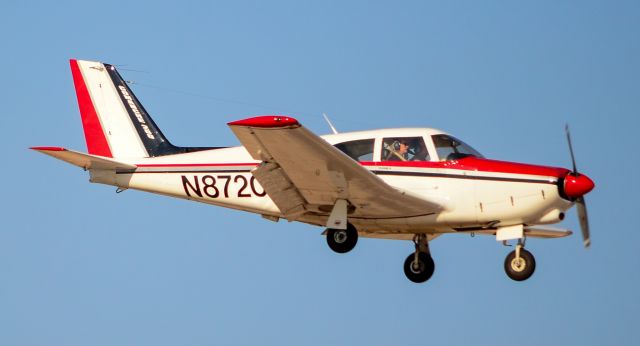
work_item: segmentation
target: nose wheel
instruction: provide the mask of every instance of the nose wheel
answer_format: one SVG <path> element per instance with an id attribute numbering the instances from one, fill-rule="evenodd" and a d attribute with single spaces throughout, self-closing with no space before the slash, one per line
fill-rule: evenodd
<path id="1" fill-rule="evenodd" d="M 528 251 L 524 249 L 522 244 L 518 243 L 515 250 L 509 253 L 505 259 L 504 266 L 505 271 L 508 277 L 516 281 L 522 281 L 526 280 L 532 276 L 535 270 L 536 265 L 534 256 Z"/>
<path id="2" fill-rule="evenodd" d="M 431 256 L 429 249 L 426 235 L 421 234 L 414 237 L 415 248 L 415 252 L 409 255 L 404 262 L 404 273 L 409 280 L 415 283 L 422 283 L 430 279 L 434 272 L 435 268 L 435 264 Z"/>

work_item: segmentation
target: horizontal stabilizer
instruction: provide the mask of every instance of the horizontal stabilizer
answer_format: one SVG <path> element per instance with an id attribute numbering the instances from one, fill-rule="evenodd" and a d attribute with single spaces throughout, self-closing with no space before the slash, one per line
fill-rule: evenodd
<path id="1" fill-rule="evenodd" d="M 138 168 L 135 165 L 119 162 L 109 158 L 88 154 L 66 149 L 61 147 L 31 147 L 30 149 L 34 150 L 61 160 L 82 168 L 86 170 L 91 169 L 125 170 L 129 170 Z"/>

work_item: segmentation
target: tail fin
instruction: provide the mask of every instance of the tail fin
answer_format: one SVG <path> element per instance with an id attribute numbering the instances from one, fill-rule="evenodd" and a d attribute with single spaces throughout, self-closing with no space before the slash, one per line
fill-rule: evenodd
<path id="1" fill-rule="evenodd" d="M 77 60 L 71 59 L 70 63 L 84 130 L 85 137 L 89 154 L 115 158 L 129 158 L 154 157 L 210 149 L 214 148 L 177 147 L 171 144 L 165 137 L 121 76 L 114 66 L 98 62 Z"/>

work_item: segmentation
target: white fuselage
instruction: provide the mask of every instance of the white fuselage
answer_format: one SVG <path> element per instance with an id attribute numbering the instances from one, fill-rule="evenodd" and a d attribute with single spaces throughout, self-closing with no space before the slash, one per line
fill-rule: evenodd
<path id="1" fill-rule="evenodd" d="M 374 153 L 370 160 L 360 164 L 376 174 L 388 184 L 403 192 L 445 206 L 441 212 L 424 216 L 388 219 L 350 217 L 349 221 L 361 231 L 399 233 L 438 233 L 477 227 L 514 225 L 519 224 L 549 224 L 561 221 L 564 211 L 571 207 L 572 203 L 560 197 L 557 184 L 558 178 L 555 174 L 544 175 L 546 170 L 503 172 L 499 169 L 483 170 L 459 164 L 465 160 L 441 161 L 430 136 L 443 133 L 432 129 L 389 129 L 323 136 L 331 145 L 366 138 L 375 139 Z M 91 171 L 92 182 L 104 183 L 124 188 L 130 188 L 260 214 L 271 219 L 282 217 L 281 213 L 250 172 L 261 163 L 253 159 L 242 146 L 171 155 L 153 158 L 119 159 L 137 166 L 136 170 L 114 172 L 95 170 Z M 420 136 L 424 138 L 431 158 L 428 162 L 414 163 L 399 163 L 388 161 L 381 161 L 382 139 L 390 136 Z M 299 217 L 297 221 L 320 225 L 325 225 L 328 215 L 315 214 Z M 504 163 L 508 166 L 518 164 Z"/>

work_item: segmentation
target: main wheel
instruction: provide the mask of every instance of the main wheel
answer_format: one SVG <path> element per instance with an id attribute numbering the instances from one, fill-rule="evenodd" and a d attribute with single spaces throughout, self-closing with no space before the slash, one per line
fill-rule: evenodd
<path id="1" fill-rule="evenodd" d="M 358 234 L 356 229 L 349 223 L 346 230 L 334 229 L 328 228 L 326 237 L 328 245 L 334 252 L 339 253 L 346 253 L 352 250 L 355 246 L 357 242 L 358 238 Z"/>
<path id="2" fill-rule="evenodd" d="M 531 277 L 535 270 L 536 265 L 534 256 L 528 251 L 522 248 L 520 251 L 520 257 L 521 258 L 517 259 L 515 250 L 509 253 L 506 258 L 504 264 L 505 271 L 508 276 L 512 279 L 516 281 L 523 281 Z"/>
<path id="3" fill-rule="evenodd" d="M 417 283 L 422 283 L 428 280 L 433 274 L 435 269 L 435 265 L 431 255 L 423 252 L 419 252 L 418 257 L 418 262 L 415 261 L 415 253 L 410 254 L 407 258 L 404 263 L 404 271 L 407 278 L 411 281 Z"/>

